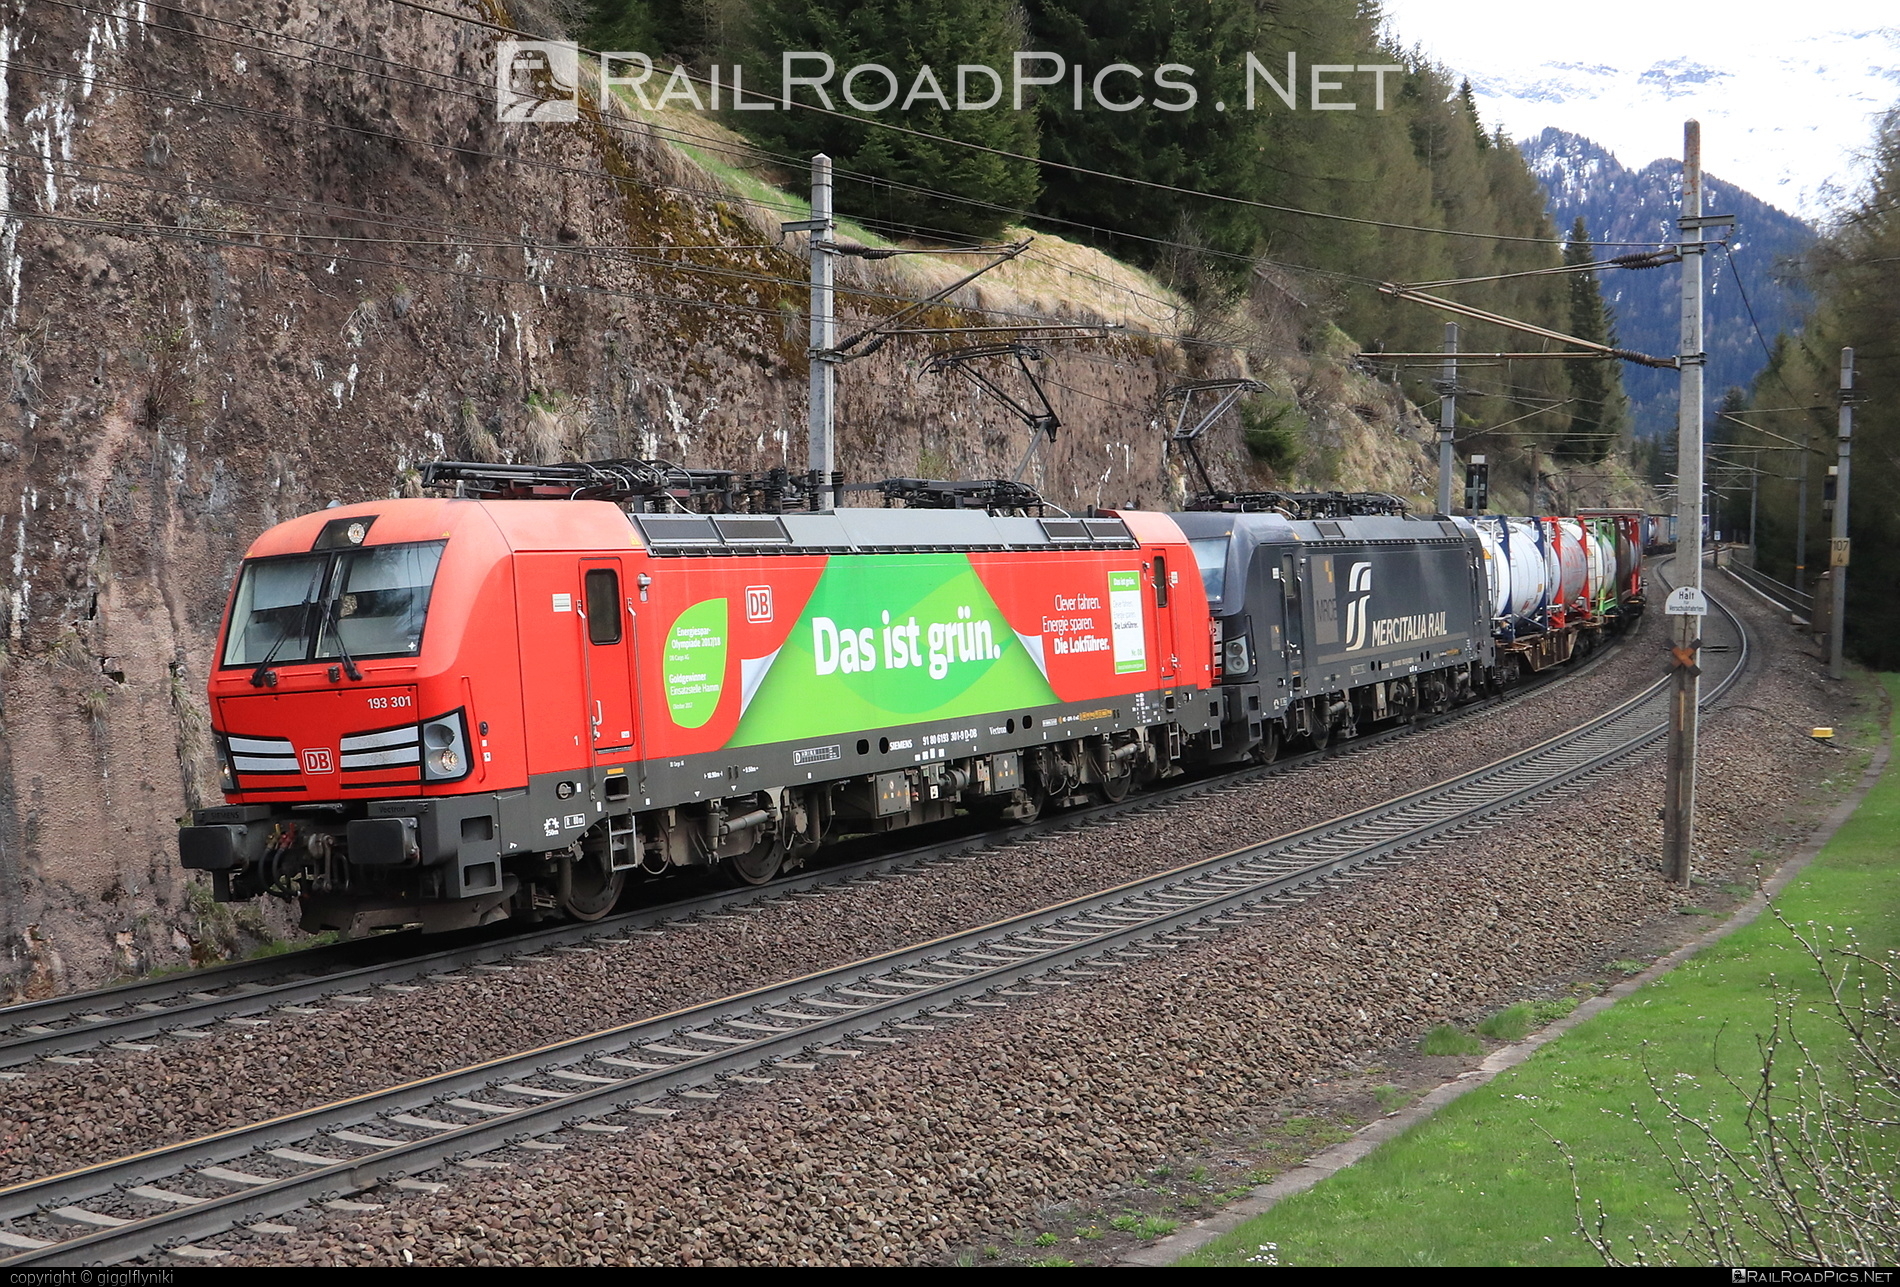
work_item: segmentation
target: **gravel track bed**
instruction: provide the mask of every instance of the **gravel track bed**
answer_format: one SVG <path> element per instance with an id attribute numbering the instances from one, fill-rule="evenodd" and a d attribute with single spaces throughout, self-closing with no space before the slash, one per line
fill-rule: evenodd
<path id="1" fill-rule="evenodd" d="M 884 1053 L 839 1062 L 661 1120 L 624 1116 L 624 1136 L 561 1135 L 562 1153 L 492 1153 L 510 1169 L 432 1173 L 450 1187 L 426 1196 L 381 1189 L 361 1200 L 385 1205 L 366 1214 L 297 1212 L 294 1235 L 229 1234 L 203 1243 L 232 1252 L 230 1263 L 885 1264 L 944 1262 L 956 1246 L 1008 1236 L 1036 1209 L 1120 1186 L 1190 1142 L 1243 1124 L 1319 1075 L 1354 1064 L 1441 1021 L 1469 1021 L 1545 981 L 1584 974 L 1633 941 L 1699 932 L 1704 918 L 1678 915 L 1690 898 L 1657 872 L 1660 753 L 1570 796 L 1372 880 L 1349 882 L 1245 930 L 1118 972 L 1114 983 L 1062 989 Z M 1756 673 L 1705 726 L 1699 834 L 1704 876 L 1715 881 L 1753 878 L 1749 850 L 1805 828 L 1828 802 L 1819 780 L 1850 783 L 1849 760 L 1797 735 L 1812 724 L 1849 725 L 1849 694 L 1815 681 L 1813 665 L 1770 637 Z"/>
<path id="2" fill-rule="evenodd" d="M 408 993 L 373 992 L 374 1001 L 329 1004 L 322 1015 L 271 1014 L 265 1026 L 217 1025 L 210 1039 L 157 1038 L 150 1054 L 100 1050 L 95 1064 L 38 1066 L 23 1080 L 0 1083 L 0 1183 L 12 1183 L 350 1096 L 558 1039 L 657 1014 L 1048 905 L 1320 821 L 1445 778 L 1561 732 L 1641 688 L 1662 672 L 1657 626 L 1646 627 L 1594 671 L 1548 693 L 1533 693 L 1507 707 L 1261 782 L 1152 812 L 989 852 L 971 861 L 775 903 L 728 920 L 710 920 L 658 937 L 614 941 L 587 955 L 554 952 L 517 960 L 508 971 L 473 970 Z"/>

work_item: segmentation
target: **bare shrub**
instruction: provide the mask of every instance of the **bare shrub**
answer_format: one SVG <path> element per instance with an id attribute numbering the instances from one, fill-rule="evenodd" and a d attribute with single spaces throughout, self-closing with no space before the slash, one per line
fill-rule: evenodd
<path id="1" fill-rule="evenodd" d="M 1681 1230 L 1645 1226 L 1641 1243 L 1631 1234 L 1629 1261 L 1614 1248 L 1601 1201 L 1589 1219 L 1571 1161 L 1580 1232 L 1608 1265 L 1677 1264 L 1846 1266 L 1892 1264 L 1900 1252 L 1900 1206 L 1895 1183 L 1900 1166 L 1900 1042 L 1896 1037 L 1900 953 L 1869 953 L 1850 930 L 1810 924 L 1798 930 L 1774 910 L 1775 918 L 1806 954 L 1822 985 L 1823 1001 L 1812 1007 L 1799 989 L 1776 979 L 1773 1017 L 1768 1031 L 1758 1037 L 1759 1067 L 1739 1076 L 1717 1068 L 1739 1102 L 1739 1116 L 1712 1108 L 1691 1112 L 1678 1091 L 1644 1067 L 1661 1121 L 1656 1126 L 1636 1115 L 1690 1205 L 1690 1218 Z M 1835 1030 L 1828 1054 L 1821 1056 L 1804 1032 L 1811 1021 Z"/>

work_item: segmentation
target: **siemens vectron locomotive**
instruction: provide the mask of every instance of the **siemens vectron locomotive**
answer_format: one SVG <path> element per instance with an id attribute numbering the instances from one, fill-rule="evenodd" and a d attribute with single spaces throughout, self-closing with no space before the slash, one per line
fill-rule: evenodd
<path id="1" fill-rule="evenodd" d="M 1089 799 L 1114 799 L 1194 763 L 1269 758 L 1288 740 L 1309 746 L 1451 703 L 1507 678 L 1527 639 L 1615 628 L 1618 603 L 1593 603 L 1565 622 L 1543 608 L 1498 615 L 1498 541 L 1464 522 L 1360 514 L 1341 496 L 1323 519 L 1267 512 L 1049 514 L 1007 485 L 882 484 L 911 507 L 808 510 L 737 475 L 632 462 L 540 466 L 431 465 L 424 479 L 457 495 L 336 507 L 273 527 L 251 546 L 234 584 L 208 688 L 226 805 L 201 811 L 179 837 L 182 865 L 210 872 L 218 899 L 297 898 L 306 929 L 459 928 L 511 917 L 603 917 L 633 873 L 713 866 L 732 882 L 759 883 L 803 862 L 827 839 L 944 819 L 961 809 L 1008 821 Z M 1569 648 L 1543 644 L 1530 665 L 1562 661 Z"/>

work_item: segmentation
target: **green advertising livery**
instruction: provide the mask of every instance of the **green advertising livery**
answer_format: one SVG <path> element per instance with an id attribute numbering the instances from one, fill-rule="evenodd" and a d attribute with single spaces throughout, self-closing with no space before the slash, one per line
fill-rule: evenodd
<path id="1" fill-rule="evenodd" d="M 729 746 L 757 745 L 831 735 L 841 730 L 963 718 L 980 713 L 1041 706 L 1057 699 L 1037 661 L 1009 624 L 964 555 L 873 555 L 831 560 L 781 649 L 755 664 L 762 669 L 741 720 Z"/>
<path id="2" fill-rule="evenodd" d="M 704 600 L 681 612 L 667 638 L 663 660 L 669 712 L 674 723 L 684 728 L 700 728 L 715 715 L 720 701 L 727 658 L 728 604 L 727 598 Z"/>

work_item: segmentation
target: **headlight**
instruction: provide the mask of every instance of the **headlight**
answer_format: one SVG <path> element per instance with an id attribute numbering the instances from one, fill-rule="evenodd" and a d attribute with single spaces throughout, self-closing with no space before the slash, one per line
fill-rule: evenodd
<path id="1" fill-rule="evenodd" d="M 1248 637 L 1243 633 L 1225 642 L 1223 652 L 1223 664 L 1225 672 L 1229 675 L 1243 674 L 1250 669 L 1251 663 Z"/>
<path id="2" fill-rule="evenodd" d="M 426 721 L 421 725 L 423 771 L 425 780 L 435 782 L 459 780 L 469 774 L 471 763 L 467 748 L 466 720 L 462 711 L 458 711 Z"/>
<path id="3" fill-rule="evenodd" d="M 221 790 L 227 794 L 239 791 L 239 785 L 227 746 L 221 737 L 216 739 L 216 752 Z"/>

